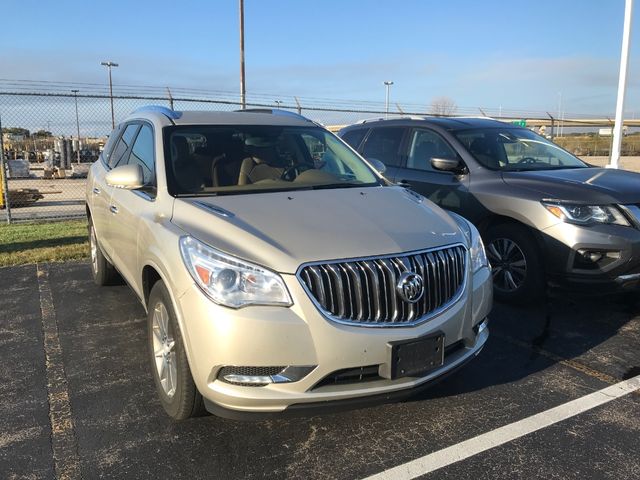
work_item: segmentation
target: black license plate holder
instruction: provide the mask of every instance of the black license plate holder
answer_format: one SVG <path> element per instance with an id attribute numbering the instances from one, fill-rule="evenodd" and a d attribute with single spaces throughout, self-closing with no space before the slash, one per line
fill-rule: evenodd
<path id="1" fill-rule="evenodd" d="M 443 333 L 439 333 L 408 340 L 389 342 L 391 349 L 391 379 L 406 377 L 419 377 L 424 375 L 428 372 L 442 366 L 444 362 L 444 341 L 445 337 Z"/>

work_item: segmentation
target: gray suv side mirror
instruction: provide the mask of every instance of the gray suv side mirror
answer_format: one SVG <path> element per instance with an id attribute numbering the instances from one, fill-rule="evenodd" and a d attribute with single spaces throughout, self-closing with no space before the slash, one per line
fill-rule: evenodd
<path id="1" fill-rule="evenodd" d="M 464 170 L 464 166 L 459 159 L 445 158 L 437 158 L 435 157 L 430 160 L 431 164 L 434 169 L 442 171 L 446 171 L 454 173 L 462 173 Z"/>
<path id="2" fill-rule="evenodd" d="M 144 185 L 143 174 L 141 166 L 136 164 L 130 164 L 117 167 L 109 171 L 105 176 L 105 180 L 108 185 L 118 188 L 132 190 L 140 188 Z"/>

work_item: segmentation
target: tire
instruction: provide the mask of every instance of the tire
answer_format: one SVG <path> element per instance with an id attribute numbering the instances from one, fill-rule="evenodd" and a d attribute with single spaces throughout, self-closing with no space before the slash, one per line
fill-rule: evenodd
<path id="1" fill-rule="evenodd" d="M 501 224 L 489 229 L 484 236 L 488 259 L 491 264 L 494 284 L 494 297 L 499 301 L 507 303 L 530 303 L 543 297 L 545 289 L 545 278 L 540 251 L 530 230 L 525 226 L 514 224 Z"/>
<path id="2" fill-rule="evenodd" d="M 148 348 L 151 369 L 157 393 L 163 408 L 169 416 L 176 420 L 182 420 L 192 417 L 204 415 L 205 411 L 202 397 L 195 386 L 189 366 L 181 334 L 169 293 L 162 280 L 156 282 L 151 291 L 148 304 Z"/>
<path id="3" fill-rule="evenodd" d="M 115 268 L 106 258 L 102 252 L 98 242 L 96 233 L 91 219 L 89 219 L 88 228 L 92 277 L 95 283 L 99 286 L 115 285 L 122 283 L 121 277 Z"/>

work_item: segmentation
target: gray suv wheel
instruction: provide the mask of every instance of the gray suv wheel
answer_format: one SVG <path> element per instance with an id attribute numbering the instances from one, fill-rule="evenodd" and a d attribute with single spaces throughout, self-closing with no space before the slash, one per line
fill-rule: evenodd
<path id="1" fill-rule="evenodd" d="M 538 299 L 544 293 L 544 273 L 541 266 L 541 257 L 537 246 L 530 231 L 526 227 L 516 224 L 504 224 L 490 228 L 485 236 L 487 256 L 491 265 L 494 284 L 494 295 L 496 299 L 505 302 L 528 302 Z"/>

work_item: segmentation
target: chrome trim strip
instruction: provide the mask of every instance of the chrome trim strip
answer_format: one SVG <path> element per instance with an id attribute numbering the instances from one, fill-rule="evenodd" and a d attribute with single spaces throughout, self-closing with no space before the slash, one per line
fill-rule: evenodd
<path id="1" fill-rule="evenodd" d="M 468 248 L 462 243 L 455 243 L 428 249 L 366 257 L 351 258 L 312 262 L 308 262 L 299 266 L 296 272 L 296 277 L 309 298 L 323 316 L 328 320 L 343 325 L 370 328 L 398 328 L 418 326 L 433 318 L 440 315 L 453 306 L 464 294 L 470 274 L 470 262 Z M 390 322 L 376 322 L 376 320 L 368 322 L 346 320 L 335 317 L 325 310 L 311 292 L 302 278 L 302 272 L 307 267 L 311 267 L 311 271 L 317 270 L 319 266 L 333 264 L 363 262 L 368 267 L 368 261 L 401 257 L 407 257 L 424 254 L 440 258 L 438 251 L 455 248 L 462 247 L 465 253 L 465 267 L 463 281 L 456 295 L 447 302 L 434 310 L 422 315 L 414 321 L 394 323 Z M 382 312 L 376 312 L 376 319 L 381 317 L 377 316 Z M 439 303 L 429 301 L 430 305 Z M 375 272 L 375 263 L 371 273 Z M 393 318 L 397 317 L 397 310 Z M 318 280 L 322 286 L 322 281 Z"/>

